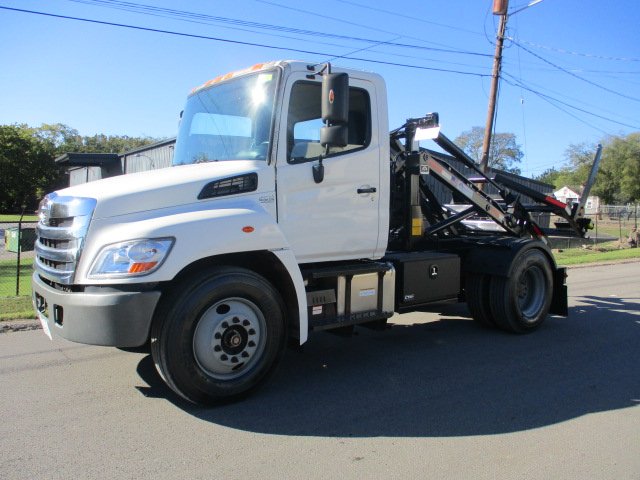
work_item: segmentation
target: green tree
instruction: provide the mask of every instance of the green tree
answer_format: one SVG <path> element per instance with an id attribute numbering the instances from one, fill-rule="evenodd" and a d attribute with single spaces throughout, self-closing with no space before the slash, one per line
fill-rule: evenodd
<path id="1" fill-rule="evenodd" d="M 36 209 L 39 201 L 45 193 L 68 185 L 64 173 L 55 163 L 55 158 L 64 153 L 71 152 L 94 153 L 120 153 L 159 141 L 150 137 L 135 137 L 99 134 L 91 136 L 81 136 L 78 131 L 64 124 L 56 123 L 33 128 L 26 125 L 8 125 L 0 126 L 0 212 L 18 212 L 24 203 L 31 212 Z"/>
<path id="2" fill-rule="evenodd" d="M 569 165 L 572 170 L 577 170 L 586 168 L 587 172 L 591 168 L 597 148 L 597 145 L 591 143 L 583 142 L 582 143 L 570 144 L 564 152 L 564 156 Z"/>
<path id="3" fill-rule="evenodd" d="M 43 124 L 39 127 L 33 129 L 42 140 L 49 142 L 53 145 L 57 155 L 70 152 L 93 153 L 121 153 L 157 142 L 159 139 L 148 137 L 131 137 L 124 135 L 112 135 L 98 134 L 90 136 L 81 136 L 78 131 L 64 124 L 56 123 L 58 124 Z"/>
<path id="4" fill-rule="evenodd" d="M 598 173 L 596 182 L 591 192 L 592 195 L 600 196 L 603 204 L 608 205 L 618 203 L 619 199 L 619 190 L 620 186 L 619 179 L 612 171 L 607 168 L 603 168 L 601 167 Z"/>
<path id="5" fill-rule="evenodd" d="M 640 132 L 636 132 L 625 136 L 608 137 L 604 142 L 602 161 L 602 168 L 610 171 L 613 176 L 617 179 L 619 187 L 618 190 L 618 200 L 622 202 L 634 202 L 640 200 Z"/>
<path id="6" fill-rule="evenodd" d="M 546 170 L 541 174 L 537 176 L 534 176 L 534 179 L 548 184 L 552 185 L 557 188 L 557 179 L 561 176 L 562 172 L 553 167 Z"/>
<path id="7" fill-rule="evenodd" d="M 121 153 L 154 143 L 160 140 L 150 137 L 134 137 L 114 135 L 110 136 L 102 134 L 95 134 L 97 135 L 83 137 L 82 152 L 89 153 Z"/>
<path id="8" fill-rule="evenodd" d="M 33 129 L 38 137 L 44 141 L 52 144 L 57 155 L 58 154 L 72 152 L 82 151 L 83 145 L 83 138 L 78 131 L 66 125 L 59 123 L 54 124 L 43 124 L 39 127 Z"/>
<path id="9" fill-rule="evenodd" d="M 489 167 L 517 174 L 521 173 L 521 169 L 517 166 L 521 161 L 524 155 L 516 141 L 516 136 L 512 133 L 496 133 L 492 137 L 489 155 Z M 454 141 L 478 164 L 482 156 L 482 147 L 484 135 L 484 129 L 476 126 L 471 129 L 460 134 Z"/>
<path id="10" fill-rule="evenodd" d="M 0 211 L 7 212 L 17 212 L 21 211 L 21 205 L 25 205 L 30 212 L 36 209 L 41 193 L 47 190 L 60 179 L 61 173 L 54 161 L 55 150 L 52 143 L 44 140 L 32 129 L 24 125 L 5 125 L 0 127 Z"/>
<path id="11" fill-rule="evenodd" d="M 553 167 L 536 178 L 539 180 L 554 185 L 555 188 L 560 188 L 566 185 L 578 189 L 586 184 L 596 151 L 596 144 L 584 143 L 570 144 L 565 151 L 564 155 L 567 165 L 557 169 Z"/>

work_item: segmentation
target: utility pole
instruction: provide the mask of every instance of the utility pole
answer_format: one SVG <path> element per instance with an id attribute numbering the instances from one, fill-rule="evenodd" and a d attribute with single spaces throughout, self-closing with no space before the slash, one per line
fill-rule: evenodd
<path id="1" fill-rule="evenodd" d="M 497 94 L 498 89 L 502 58 L 502 52 L 507 21 L 508 0 L 494 0 L 493 7 L 493 15 L 500 15 L 500 21 L 498 31 L 493 65 L 492 78 L 489 97 L 489 102 L 485 130 L 482 149 L 482 155 L 480 163 L 481 170 L 486 173 L 488 165 L 490 146 L 495 114 Z"/>

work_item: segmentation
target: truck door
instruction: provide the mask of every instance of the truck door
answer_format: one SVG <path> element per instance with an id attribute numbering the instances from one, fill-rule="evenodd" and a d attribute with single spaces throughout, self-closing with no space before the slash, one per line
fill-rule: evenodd
<path id="1" fill-rule="evenodd" d="M 380 153 L 375 106 L 375 91 L 371 82 L 350 78 L 348 134 L 348 146 L 331 149 L 328 156 L 323 158 L 324 180 L 316 184 L 311 170 L 325 152 L 319 142 L 321 122 L 321 77 L 311 80 L 302 74 L 288 78 L 285 90 L 277 153 L 277 187 L 278 221 L 300 263 L 359 258 L 370 258 L 374 256 L 379 243 Z"/>

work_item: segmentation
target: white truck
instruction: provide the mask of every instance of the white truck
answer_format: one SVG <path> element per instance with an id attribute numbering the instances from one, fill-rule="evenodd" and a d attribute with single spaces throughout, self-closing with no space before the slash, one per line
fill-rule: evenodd
<path id="1" fill-rule="evenodd" d="M 447 164 L 419 148 L 416 139 L 429 137 L 462 161 L 476 165 L 439 132 L 437 114 L 411 120 L 389 134 L 385 83 L 377 74 L 348 70 L 331 72 L 331 65 L 313 66 L 301 62 L 276 61 L 218 77 L 191 91 L 183 113 L 171 168 L 115 177 L 68 188 L 47 195 L 40 205 L 32 299 L 46 332 L 77 342 L 122 347 L 149 345 L 157 370 L 171 389 L 192 402 L 207 404 L 236 399 L 258 387 L 276 366 L 288 341 L 304 344 L 313 330 L 352 329 L 354 325 L 381 326 L 396 312 L 405 312 L 431 304 L 466 301 L 475 321 L 521 334 L 538 328 L 549 313 L 567 315 L 565 269 L 557 268 L 542 231 L 527 213 L 534 207 L 555 211 L 583 233 L 588 222 L 566 205 L 542 196 L 543 207 L 522 206 L 514 186 L 480 175 L 482 181 L 498 186 L 502 199 L 498 202 Z M 456 211 L 443 207 L 429 189 L 425 178 L 435 178 L 466 199 L 469 207 Z M 498 233 L 466 228 L 463 221 L 479 211 L 501 226 Z"/>

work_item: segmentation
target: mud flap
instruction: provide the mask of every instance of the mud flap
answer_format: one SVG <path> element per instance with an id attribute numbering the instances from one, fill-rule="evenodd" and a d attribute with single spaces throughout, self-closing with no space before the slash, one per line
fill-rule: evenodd
<path id="1" fill-rule="evenodd" d="M 565 285 L 567 275 L 565 268 L 557 268 L 553 273 L 553 293 L 549 313 L 562 316 L 568 316 L 568 292 L 566 284 Z"/>

